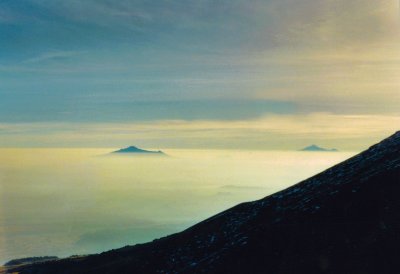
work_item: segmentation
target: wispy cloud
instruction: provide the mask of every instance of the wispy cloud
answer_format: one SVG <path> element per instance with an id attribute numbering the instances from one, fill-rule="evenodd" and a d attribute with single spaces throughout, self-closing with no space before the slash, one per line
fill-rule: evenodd
<path id="1" fill-rule="evenodd" d="M 46 61 L 55 60 L 60 61 L 64 61 L 69 58 L 71 57 L 75 57 L 77 56 L 86 53 L 83 51 L 60 51 L 54 50 L 56 51 L 50 51 L 46 52 L 34 57 L 25 60 L 20 63 L 25 64 L 31 64 L 38 63 Z"/>
<path id="2" fill-rule="evenodd" d="M 316 143 L 328 147 L 335 147 L 341 150 L 361 150 L 398 130 L 400 116 L 370 115 L 337 115 L 326 113 L 316 113 L 305 115 L 274 115 L 252 120 L 218 121 L 200 120 L 196 121 L 170 120 L 136 123 L 109 123 L 105 124 L 99 123 L 94 124 L 82 123 L 42 123 L 0 124 L 0 140 L 4 147 L 20 146 L 27 147 L 32 146 L 75 147 L 120 147 L 133 144 L 149 147 L 198 148 L 218 148 L 296 150 L 312 143 Z"/>
<path id="3" fill-rule="evenodd" d="M 120 123 L 127 120 L 156 119 L 160 118 L 189 120 L 195 118 L 218 120 L 232 118 L 232 113 L 236 113 L 235 119 L 257 118 L 271 109 L 262 103 L 268 101 L 289 104 L 285 114 L 295 111 L 302 115 L 318 112 L 352 115 L 399 115 L 400 98 L 398 72 L 400 66 L 398 1 L 342 0 L 273 0 L 267 1 L 257 0 L 187 1 L 181 0 L 148 2 L 144 1 L 74 0 L 29 0 L 21 2 L 9 1 L 0 2 L 0 20 L 12 20 L 15 24 L 0 24 L 1 93 L 0 110 L 3 120 L 15 121 L 15 117 L 29 117 L 36 121 L 51 121 L 61 113 L 77 114 L 62 116 L 62 121 L 87 121 L 95 117 L 100 121 L 113 121 Z M 220 107 L 223 111 L 213 117 L 205 115 L 190 116 L 191 112 L 171 103 L 179 100 L 208 102 L 195 110 L 208 114 L 216 111 L 215 101 L 246 101 L 246 107 L 231 104 Z M 142 116 L 133 110 L 144 110 Z M 154 116 L 160 109 L 164 111 L 161 115 Z M 43 101 L 47 107 L 42 111 Z"/>

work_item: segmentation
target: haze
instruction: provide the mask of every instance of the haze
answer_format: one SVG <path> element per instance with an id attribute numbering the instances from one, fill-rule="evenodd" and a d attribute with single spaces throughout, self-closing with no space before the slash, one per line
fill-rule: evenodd
<path id="1" fill-rule="evenodd" d="M 0 167 L 0 264 L 14 258 L 49 255 L 67 256 L 100 252 L 132 244 L 148 241 L 180 231 L 212 215 L 244 201 L 259 199 L 273 193 L 320 171 L 352 155 L 354 153 L 316 153 L 214 150 L 166 150 L 170 157 L 144 156 L 103 156 L 114 149 L 37 149 L 0 149 L 1 156 Z"/>

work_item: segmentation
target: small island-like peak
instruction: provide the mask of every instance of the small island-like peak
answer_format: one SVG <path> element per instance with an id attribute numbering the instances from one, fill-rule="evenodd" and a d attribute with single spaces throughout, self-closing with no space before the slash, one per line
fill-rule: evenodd
<path id="1" fill-rule="evenodd" d="M 143 154 L 162 155 L 166 155 L 160 150 L 156 151 L 153 151 L 141 149 L 135 146 L 128 146 L 130 147 L 123 148 L 113 152 L 111 153 L 129 153 L 136 154 L 134 153 Z"/>
<path id="2" fill-rule="evenodd" d="M 338 151 L 338 150 L 334 148 L 330 149 L 327 149 L 314 144 L 309 146 L 308 146 L 300 150 L 303 151 L 323 151 L 334 152 Z"/>

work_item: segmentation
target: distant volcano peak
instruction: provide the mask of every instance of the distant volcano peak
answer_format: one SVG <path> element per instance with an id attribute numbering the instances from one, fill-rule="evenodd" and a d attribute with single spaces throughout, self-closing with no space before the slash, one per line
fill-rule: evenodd
<path id="1" fill-rule="evenodd" d="M 114 153 L 127 153 L 150 154 L 154 154 L 165 155 L 161 150 L 157 151 L 153 151 L 141 149 L 135 146 L 128 146 L 130 147 L 123 148 L 113 152 Z"/>
<path id="2" fill-rule="evenodd" d="M 338 151 L 338 150 L 334 148 L 331 149 L 327 149 L 314 144 L 311 145 L 306 147 L 300 150 L 303 151 L 329 151 L 333 152 Z"/>

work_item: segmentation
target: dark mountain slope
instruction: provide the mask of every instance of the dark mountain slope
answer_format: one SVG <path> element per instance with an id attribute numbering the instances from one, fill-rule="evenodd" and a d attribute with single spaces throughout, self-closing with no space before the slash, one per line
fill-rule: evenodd
<path id="1" fill-rule="evenodd" d="M 202 222 L 180 233 L 145 244 L 128 247 L 78 259 L 67 259 L 22 267 L 16 270 L 22 273 L 213 273 L 383 273 L 400 273 L 400 131 L 364 152 L 340 164 L 294 186 L 258 201 L 241 204 Z"/>

